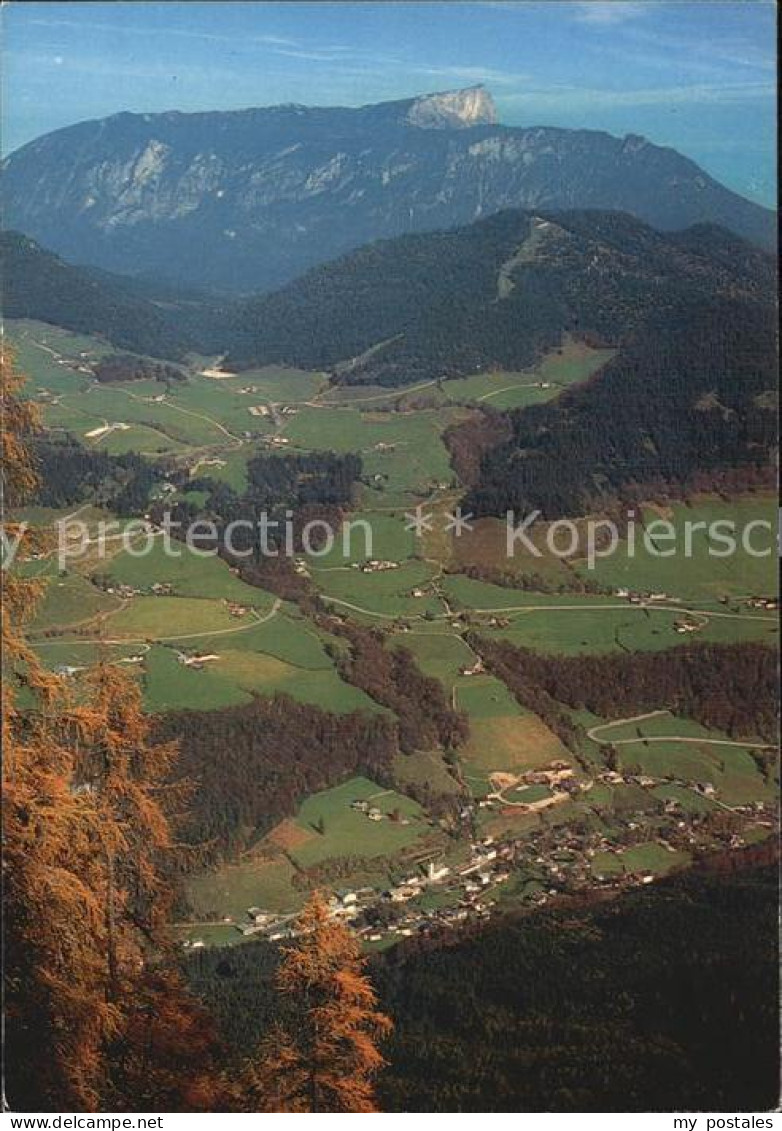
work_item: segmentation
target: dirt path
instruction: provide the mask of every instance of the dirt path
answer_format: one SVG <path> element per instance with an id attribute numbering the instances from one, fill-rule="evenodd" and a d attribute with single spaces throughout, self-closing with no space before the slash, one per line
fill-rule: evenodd
<path id="1" fill-rule="evenodd" d="M 251 619 L 248 623 L 231 628 L 212 630 L 169 636 L 163 636 L 156 638 L 159 643 L 167 643 L 176 641 L 229 635 L 255 628 L 273 619 L 277 614 L 282 604 L 281 598 L 275 598 L 271 608 L 266 614 L 260 617 L 255 610 L 251 610 Z M 137 644 L 149 642 L 150 637 L 148 635 L 142 638 L 134 638 L 126 637 L 105 639 L 102 643 L 113 644 Z"/>
<path id="2" fill-rule="evenodd" d="M 772 744 L 700 737 L 673 735 L 665 735 L 615 739 L 601 737 L 600 732 L 623 725 L 631 724 L 658 717 L 674 717 L 668 709 L 661 709 L 593 726 L 587 730 L 587 737 L 599 744 L 621 746 L 659 742 L 675 742 L 701 745 L 705 744 L 738 748 L 767 750 L 776 748 Z"/>

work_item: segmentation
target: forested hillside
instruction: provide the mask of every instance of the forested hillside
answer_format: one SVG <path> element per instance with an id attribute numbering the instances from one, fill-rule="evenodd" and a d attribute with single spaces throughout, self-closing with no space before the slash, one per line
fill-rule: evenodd
<path id="1" fill-rule="evenodd" d="M 34 319 L 82 333 L 98 335 L 119 348 L 147 355 L 178 360 L 189 350 L 199 348 L 208 350 L 213 343 L 209 335 L 214 310 L 207 304 L 189 297 L 178 302 L 168 296 L 165 303 L 152 300 L 143 288 L 119 276 L 75 266 L 64 261 L 32 240 L 16 232 L 0 232 L 0 251 L 3 261 L 2 299 L 4 317 L 12 319 Z"/>
<path id="2" fill-rule="evenodd" d="M 664 327 L 677 322 L 682 302 L 733 300 L 770 302 L 774 284 L 773 258 L 720 229 L 707 226 L 667 236 L 624 214 L 597 212 L 537 213 L 508 211 L 464 228 L 376 243 L 309 273 L 280 291 L 249 302 L 239 310 L 228 364 L 236 367 L 285 362 L 308 368 L 331 368 L 341 383 L 368 382 L 399 385 L 493 368 L 515 370 L 528 366 L 546 349 L 559 345 L 565 332 L 612 345 L 622 345 L 654 314 Z"/>
<path id="3" fill-rule="evenodd" d="M 708 871 L 695 871 L 628 894 L 609 903 L 585 901 L 556 910 L 506 918 L 471 937 L 408 942 L 373 960 L 372 971 L 382 1007 L 394 1015 L 395 1034 L 386 1051 L 390 1064 L 380 1084 L 384 1111 L 536 1111 L 767 1110 L 776 1104 L 778 1091 L 776 870 L 773 866 L 725 874 L 718 866 Z M 186 963 L 191 984 L 217 1016 L 237 1056 L 280 1014 L 281 1004 L 271 985 L 278 951 L 269 945 L 250 944 L 227 951 L 201 951 Z"/>
<path id="4" fill-rule="evenodd" d="M 477 514 L 504 514 L 509 508 L 523 514 L 539 509 L 548 519 L 596 510 L 617 496 L 629 501 L 661 492 L 682 495 L 691 489 L 738 488 L 774 483 L 773 455 L 776 444 L 776 312 L 771 302 L 721 298 L 710 301 L 682 300 L 673 308 L 651 316 L 620 353 L 587 384 L 567 391 L 554 402 L 504 414 L 496 423 L 497 432 L 508 436 L 485 453 L 466 505 Z"/>

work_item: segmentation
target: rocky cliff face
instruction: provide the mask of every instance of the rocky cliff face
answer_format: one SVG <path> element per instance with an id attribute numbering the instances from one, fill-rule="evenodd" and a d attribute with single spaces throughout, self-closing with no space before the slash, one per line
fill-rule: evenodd
<path id="1" fill-rule="evenodd" d="M 491 96 L 482 86 L 478 86 L 458 91 L 439 93 L 414 99 L 406 116 L 406 120 L 412 125 L 428 129 L 461 128 L 479 125 L 493 125 L 498 123 L 498 116 Z"/>
<path id="2" fill-rule="evenodd" d="M 154 272 L 202 286 L 248 291 L 273 287 L 322 262 L 375 239 L 465 223 L 508 207 L 621 209 L 662 228 L 681 228 L 702 221 L 717 222 L 761 244 L 773 240 L 773 214 L 726 190 L 685 157 L 636 137 L 620 139 L 601 132 L 499 126 L 490 96 L 480 87 L 356 109 L 285 106 L 256 110 L 207 113 L 123 114 L 58 130 L 23 147 L 4 162 L 5 221 L 71 260 L 129 273 Z"/>

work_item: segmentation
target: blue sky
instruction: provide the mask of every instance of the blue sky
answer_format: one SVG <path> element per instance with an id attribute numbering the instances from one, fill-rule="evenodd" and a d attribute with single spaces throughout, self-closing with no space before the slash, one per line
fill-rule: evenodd
<path id="1" fill-rule="evenodd" d="M 50 129 L 127 109 L 140 112 L 234 108 L 288 102 L 353 105 L 484 82 L 495 98 L 504 124 L 601 128 L 617 134 L 638 133 L 690 155 L 714 175 L 744 194 L 771 204 L 775 195 L 775 10 L 771 0 L 642 0 L 495 2 L 478 3 L 18 3 L 4 6 L 4 148 L 7 152 Z"/>

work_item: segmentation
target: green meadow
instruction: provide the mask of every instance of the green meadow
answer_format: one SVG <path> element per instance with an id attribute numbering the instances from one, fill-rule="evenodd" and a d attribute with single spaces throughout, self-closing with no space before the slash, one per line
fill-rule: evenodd
<path id="1" fill-rule="evenodd" d="M 458 402 L 475 402 L 499 410 L 525 407 L 555 399 L 567 386 L 585 381 L 615 355 L 616 351 L 611 349 L 593 349 L 584 344 L 569 340 L 558 350 L 550 352 L 532 369 L 518 372 L 494 371 L 442 382 L 444 396 Z"/>
<path id="2" fill-rule="evenodd" d="M 147 589 L 155 583 L 171 585 L 176 596 L 220 599 L 263 610 L 270 609 L 273 597 L 263 590 L 242 582 L 225 561 L 215 555 L 203 556 L 175 540 L 170 540 L 169 553 L 163 538 L 156 538 L 151 544 L 150 551 L 142 556 L 124 552 L 114 557 L 105 569 L 98 567 L 111 583 L 128 585 L 140 589 Z"/>
<path id="3" fill-rule="evenodd" d="M 295 824 L 305 835 L 299 844 L 291 847 L 290 855 L 299 866 L 308 867 L 326 860 L 348 856 L 369 858 L 394 854 L 411 845 L 431 829 L 423 811 L 417 803 L 393 790 L 385 789 L 366 778 L 356 777 L 333 788 L 311 796 L 300 806 Z M 365 799 L 384 814 L 383 821 L 371 821 L 365 814 L 351 809 L 351 801 Z M 389 819 L 389 814 L 398 814 L 400 820 Z"/>
<path id="4" fill-rule="evenodd" d="M 662 592 L 691 601 L 713 602 L 719 599 L 755 595 L 771 595 L 776 589 L 775 533 L 777 526 L 776 502 L 772 497 L 759 495 L 727 501 L 705 498 L 663 509 L 645 509 L 634 540 L 622 542 L 610 557 L 598 558 L 594 569 L 589 570 L 583 560 L 575 564 L 582 577 L 592 577 L 603 585 Z M 728 527 L 712 527 L 717 523 L 733 523 L 738 534 L 736 553 L 725 555 L 726 544 L 722 539 L 730 532 Z M 761 551 L 765 556 L 756 556 L 741 545 L 741 533 L 752 523 L 765 523 L 747 532 L 749 550 Z M 676 533 L 673 539 L 666 538 L 665 528 L 654 523 L 671 522 Z M 689 538 L 686 527 L 690 523 Z"/>
<path id="5" fill-rule="evenodd" d="M 411 560 L 404 563 L 397 569 L 368 574 L 353 568 L 325 569 L 311 568 L 312 578 L 324 599 L 333 602 L 340 609 L 344 607 L 360 612 L 365 611 L 376 618 L 419 617 L 425 614 L 442 615 L 443 606 L 432 590 L 432 581 L 435 571 L 433 566 L 426 562 Z M 419 591 L 424 595 L 415 597 L 414 591 Z"/>

